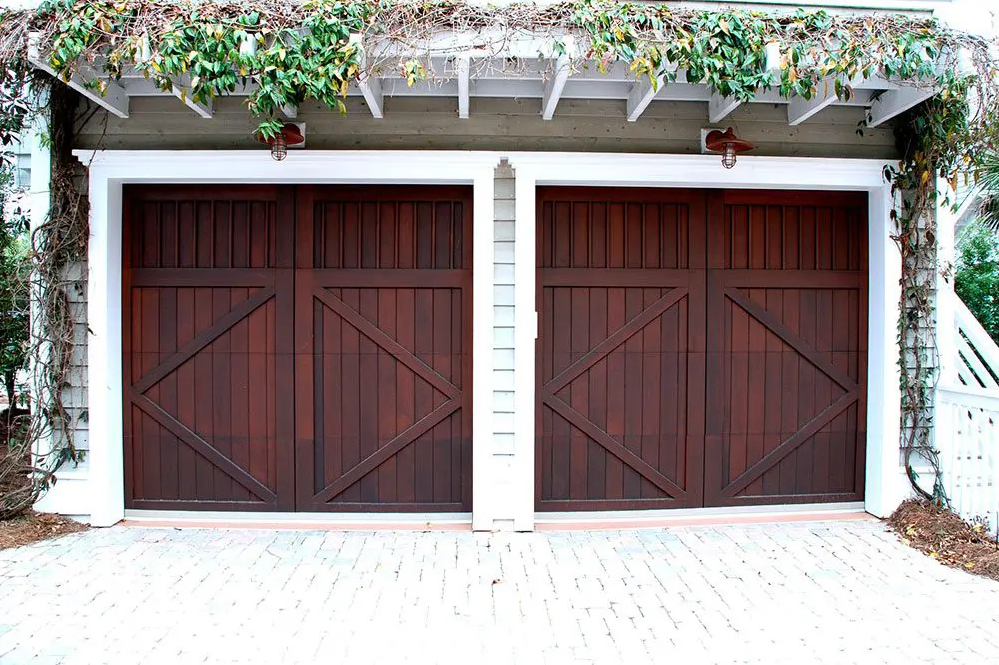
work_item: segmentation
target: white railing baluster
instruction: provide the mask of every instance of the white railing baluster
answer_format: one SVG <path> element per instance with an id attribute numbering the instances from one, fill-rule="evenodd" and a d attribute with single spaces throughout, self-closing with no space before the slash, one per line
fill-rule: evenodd
<path id="1" fill-rule="evenodd" d="M 940 455 L 944 487 L 953 509 L 965 519 L 986 518 L 994 529 L 999 518 L 999 487 L 996 476 L 999 471 L 997 446 L 999 446 L 999 395 L 996 391 L 973 386 L 939 386 L 936 391 L 937 407 L 936 440 Z"/>

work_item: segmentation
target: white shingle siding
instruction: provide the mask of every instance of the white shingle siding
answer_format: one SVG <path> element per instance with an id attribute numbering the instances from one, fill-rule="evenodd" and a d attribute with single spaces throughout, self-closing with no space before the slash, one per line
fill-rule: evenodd
<path id="1" fill-rule="evenodd" d="M 512 169 L 504 160 L 496 170 L 494 195 L 495 199 L 493 228 L 494 234 L 494 287 L 493 382 L 493 455 L 498 457 L 513 454 L 514 450 L 514 243 L 514 191 L 515 181 Z"/>

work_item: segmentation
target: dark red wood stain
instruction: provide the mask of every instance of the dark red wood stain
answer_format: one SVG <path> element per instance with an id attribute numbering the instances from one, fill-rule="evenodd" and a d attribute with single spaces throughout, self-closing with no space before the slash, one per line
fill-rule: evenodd
<path id="1" fill-rule="evenodd" d="M 125 188 L 124 337 L 126 505 L 131 508 L 344 511 L 469 510 L 471 501 L 471 192 L 468 188 L 200 186 L 195 187 L 137 186 Z"/>
<path id="2" fill-rule="evenodd" d="M 848 193 L 705 191 L 561 188 L 538 190 L 538 294 L 537 505 L 540 510 L 621 509 L 860 500 L 863 496 L 866 407 L 867 203 L 865 195 Z"/>

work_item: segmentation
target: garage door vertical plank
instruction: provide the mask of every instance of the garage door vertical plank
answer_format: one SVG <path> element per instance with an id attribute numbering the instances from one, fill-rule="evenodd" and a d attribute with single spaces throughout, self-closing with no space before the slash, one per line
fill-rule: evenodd
<path id="1" fill-rule="evenodd" d="M 450 289 L 433 289 L 433 368 L 449 381 L 453 382 L 452 352 L 454 341 L 451 334 L 452 294 Z M 433 476 L 433 500 L 441 503 L 450 501 L 451 477 L 451 461 L 450 420 L 460 418 L 460 412 L 450 416 L 442 422 L 437 424 L 427 436 L 432 442 Z M 450 251 L 448 247 L 439 248 L 445 251 L 437 253 L 440 261 L 450 261 Z M 451 220 L 444 218 L 438 218 L 439 227 L 451 228 Z M 438 208 L 438 214 L 450 214 L 449 206 L 445 209 Z"/>
<path id="2" fill-rule="evenodd" d="M 397 367 L 396 402 L 397 411 L 395 431 L 400 432 L 412 425 L 417 420 L 415 374 L 408 367 Z M 414 503 L 416 499 L 415 490 L 415 450 L 413 444 L 400 451 L 397 456 L 397 499 L 403 503 Z M 404 322 L 411 322 L 415 320 L 415 307 L 416 289 L 399 289 L 396 296 L 397 320 Z M 415 349 L 415 325 L 402 325 L 398 330 L 398 341 L 405 348 L 411 351 Z M 400 212 L 400 237 L 404 233 L 403 229 L 407 229 L 411 232 L 412 206 L 403 206 Z M 413 245 L 403 245 L 403 249 L 409 246 L 412 250 Z"/>
<path id="3" fill-rule="evenodd" d="M 588 400 L 587 409 L 576 408 L 602 429 L 607 430 L 607 406 L 608 374 L 606 361 L 594 365 L 587 373 L 587 392 Z M 589 327 L 588 336 L 590 343 L 606 339 L 610 333 L 607 321 L 607 290 L 600 288 L 588 288 L 589 300 L 586 306 Z M 608 455 L 603 451 L 591 450 L 587 462 L 587 486 L 590 497 L 606 499 L 606 476 Z M 605 240 L 602 234 L 594 233 L 592 238 L 593 256 L 606 251 Z"/>
<path id="4" fill-rule="evenodd" d="M 782 341 L 781 345 L 781 382 L 782 402 L 780 436 L 782 441 L 793 435 L 799 428 L 798 404 L 799 400 L 799 367 L 798 354 Z M 798 489 L 798 480 L 803 454 L 802 448 L 798 448 L 785 459 L 781 461 L 781 477 L 780 490 L 782 494 L 789 495 L 795 494 Z M 782 310 L 781 319 L 789 330 L 797 335 L 800 328 L 799 315 L 799 292 L 795 289 L 785 289 L 782 294 Z"/>
<path id="5" fill-rule="evenodd" d="M 581 358 L 591 347 L 589 335 L 589 286 L 581 286 L 569 289 L 570 306 L 569 319 L 563 323 L 570 328 L 569 365 Z M 561 244 L 567 247 L 569 252 L 568 266 L 586 268 L 589 264 L 589 211 L 587 202 L 575 202 L 562 207 L 569 216 L 569 222 L 565 230 L 566 236 Z M 591 455 L 600 455 L 603 451 L 596 450 L 584 433 L 573 426 L 570 431 L 570 496 L 581 499 L 590 498 L 588 483 L 588 460 Z M 567 393 L 569 404 L 579 413 L 587 413 L 589 409 L 588 381 L 585 374 L 571 383 L 562 391 Z"/>
<path id="6" fill-rule="evenodd" d="M 433 367 L 433 289 L 421 288 L 416 290 L 416 297 L 414 318 L 416 356 Z M 434 487 L 433 480 L 433 445 L 431 435 L 425 434 L 409 447 L 414 449 L 415 461 L 414 481 L 416 501 L 422 503 L 433 502 Z M 417 376 L 415 388 L 415 413 L 418 421 L 433 410 L 444 398 L 427 382 Z M 424 237 L 428 240 L 432 239 L 432 210 L 424 210 L 422 205 L 418 210 L 418 238 Z M 429 251 L 424 257 L 427 267 L 431 266 L 432 255 Z M 429 242 L 426 249 L 431 249 Z"/>
<path id="7" fill-rule="evenodd" d="M 702 506 L 705 488 L 706 418 L 708 349 L 707 312 L 708 307 L 706 270 L 709 264 L 708 238 L 717 238 L 712 222 L 708 218 L 708 197 L 716 198 L 716 194 L 708 189 L 692 193 L 689 206 L 681 206 L 677 211 L 683 261 L 678 267 L 688 267 L 691 271 L 686 303 L 681 302 L 678 309 L 677 348 L 686 348 L 688 353 L 677 358 L 678 405 L 680 410 L 677 417 L 680 424 L 676 429 L 677 470 L 680 483 L 687 491 L 685 506 Z"/>
<path id="8" fill-rule="evenodd" d="M 625 360 L 623 349 L 619 347 L 608 354 L 606 362 L 607 383 L 606 432 L 622 441 L 625 430 Z M 614 269 L 626 266 L 625 249 L 625 206 L 620 203 L 612 203 L 607 205 L 607 240 L 605 265 Z M 604 497 L 609 500 L 624 498 L 624 464 L 616 456 L 601 453 L 605 463 L 606 475 Z M 609 288 L 604 290 L 606 294 L 607 310 L 606 318 L 608 334 L 618 330 L 626 324 L 625 304 L 626 290 L 622 288 Z"/>
<path id="9" fill-rule="evenodd" d="M 231 329 L 218 337 L 211 345 L 213 395 L 212 396 L 212 417 L 214 437 L 209 441 L 226 457 L 232 459 L 232 446 L 230 425 L 231 421 L 231 333 Z M 235 499 L 238 486 L 223 470 L 216 467 L 214 477 L 215 499 L 222 501 Z M 213 288 L 212 309 L 213 321 L 223 317 L 230 309 L 230 289 L 224 288 Z M 227 240 L 224 247 L 216 247 L 218 261 L 226 261 L 228 257 L 228 244 Z M 216 218 L 216 231 L 220 230 L 219 220 Z"/>
<path id="10" fill-rule="evenodd" d="M 248 441 L 249 473 L 279 495 L 276 484 L 268 476 L 268 441 L 272 439 L 269 435 L 267 423 L 268 398 L 267 383 L 267 321 L 266 310 L 274 307 L 274 302 L 270 301 L 247 317 L 247 341 Z M 246 211 L 248 218 L 248 266 L 263 270 L 272 267 L 268 260 L 269 202 L 254 201 L 248 204 Z"/>
<path id="11" fill-rule="evenodd" d="M 642 405 L 642 421 L 640 433 L 640 456 L 653 467 L 662 470 L 663 457 L 673 458 L 675 447 L 668 442 L 665 448 L 661 438 L 662 426 L 660 421 L 662 396 L 660 391 L 661 387 L 660 341 L 664 316 L 656 319 L 644 328 L 641 333 L 643 378 Z M 643 290 L 644 299 L 642 308 L 647 308 L 668 291 L 664 289 L 647 289 Z M 647 481 L 643 483 L 641 498 L 658 498 L 662 493 L 653 485 Z M 654 226 L 658 229 L 660 220 L 656 219 Z M 665 474 L 672 479 L 677 478 L 674 471 L 674 475 Z M 678 309 L 675 304 L 670 310 Z"/>
<path id="12" fill-rule="evenodd" d="M 768 453 L 778 446 L 783 439 L 780 432 L 783 403 L 786 398 L 782 389 L 781 358 L 782 340 L 775 335 L 768 333 L 766 339 L 765 384 L 767 388 L 764 424 L 764 454 Z M 781 486 L 788 484 L 794 464 L 793 454 L 779 461 L 778 467 L 764 474 L 764 492 L 768 495 L 776 495 L 781 493 Z M 766 289 L 765 294 L 766 309 L 777 317 L 782 319 L 783 307 L 783 298 L 781 289 Z M 768 237 L 773 229 L 768 226 Z M 768 261 L 773 257 L 769 254 Z"/>
<path id="13" fill-rule="evenodd" d="M 179 490 L 179 448 L 184 445 L 166 429 L 160 429 L 162 435 L 160 453 L 161 492 L 164 499 L 177 499 Z M 164 360 L 177 351 L 177 289 L 173 288 L 160 289 L 159 360 Z M 159 403 L 170 414 L 176 416 L 178 404 L 177 374 L 173 373 L 162 380 L 159 387 L 160 396 Z M 165 226 L 173 226 L 173 218 Z"/>
<path id="14" fill-rule="evenodd" d="M 799 378 L 798 425 L 799 429 L 817 414 L 821 409 L 816 407 L 816 383 L 819 373 L 813 365 L 799 355 Z M 800 337 L 810 344 L 814 344 L 817 319 L 815 289 L 802 288 L 799 292 L 799 305 Z M 812 490 L 815 471 L 816 442 L 814 436 L 798 447 L 798 493 L 803 494 Z M 810 255 L 814 257 L 813 250 L 814 245 L 805 244 L 803 235 L 802 249 L 804 253 L 803 260 Z"/>
<path id="15" fill-rule="evenodd" d="M 750 403 L 749 394 L 752 388 L 750 381 L 749 364 L 750 321 L 748 315 L 730 300 L 725 300 L 725 306 L 731 321 L 729 331 L 730 338 L 729 343 L 730 386 L 725 392 L 725 398 L 731 406 L 728 415 L 728 420 L 724 435 L 728 441 L 729 459 L 727 482 L 739 476 L 753 461 L 749 455 L 747 434 Z"/>
<path id="16" fill-rule="evenodd" d="M 542 299 L 541 336 L 539 343 L 541 350 L 538 355 L 540 366 L 538 373 L 540 380 L 537 390 L 537 408 L 541 415 L 541 440 L 542 458 L 540 466 L 542 473 L 538 495 L 544 499 L 554 499 L 555 468 L 557 464 L 553 434 L 557 424 L 557 419 L 550 408 L 544 406 L 544 395 L 540 387 L 554 376 L 552 345 L 555 333 L 554 314 L 554 289 L 541 287 Z M 550 244 L 550 239 L 546 233 L 545 238 Z"/>
<path id="17" fill-rule="evenodd" d="M 572 428 L 566 420 L 552 413 L 552 463 L 553 481 L 552 492 L 555 497 L 564 499 L 572 496 L 573 485 L 571 481 L 572 455 Z M 552 342 L 552 372 L 556 374 L 570 364 L 568 351 L 571 347 L 571 289 L 564 287 L 552 289 L 553 308 L 551 316 L 554 330 Z M 568 395 L 569 389 L 563 389 L 561 395 Z M 560 395 L 554 395 L 554 399 L 561 399 Z"/>
<path id="18" fill-rule="evenodd" d="M 624 343 L 625 367 L 625 411 L 623 444 L 626 448 L 640 457 L 641 451 L 642 412 L 644 385 L 643 350 L 642 337 L 635 334 Z M 629 321 L 640 314 L 642 310 L 643 288 L 628 288 L 625 292 L 625 318 Z M 626 468 L 624 475 L 624 486 L 623 490 L 625 498 L 634 499 L 641 498 L 643 485 L 641 476 L 634 469 Z M 632 265 L 641 260 L 641 255 L 635 256 L 635 250 L 640 251 L 641 245 L 631 245 L 634 227 L 629 222 L 629 251 L 628 262 Z M 629 217 L 640 212 L 638 206 L 629 206 Z"/>
<path id="19" fill-rule="evenodd" d="M 212 401 L 214 392 L 212 377 L 212 356 L 210 347 L 205 351 L 194 356 L 196 403 L 195 424 L 194 431 L 205 440 L 213 441 Z M 211 463 L 202 456 L 197 455 L 197 489 L 199 498 L 210 499 L 215 497 L 215 470 Z M 212 317 L 212 288 L 198 288 L 195 294 L 195 330 L 202 330 L 210 326 Z"/>
<path id="20" fill-rule="evenodd" d="M 164 439 L 168 434 L 160 425 L 140 411 L 135 413 L 142 422 L 140 432 L 143 442 L 144 484 L 148 497 L 160 497 L 162 490 L 162 476 L 161 472 L 162 456 L 161 449 L 165 444 Z M 140 289 L 140 342 L 142 351 L 139 356 L 140 376 L 149 372 L 159 361 L 158 347 L 159 341 L 159 292 L 154 289 Z M 155 401 L 159 401 L 160 385 L 155 385 L 148 390 L 146 394 Z"/>
<path id="21" fill-rule="evenodd" d="M 249 402 L 248 321 L 244 319 L 231 328 L 231 381 L 230 385 L 231 397 L 229 430 L 232 437 L 232 459 L 241 469 L 249 469 L 250 464 L 249 443 Z M 249 290 L 245 288 L 235 288 L 230 290 L 230 309 L 249 298 Z M 245 237 L 236 232 L 237 227 L 234 219 L 234 236 L 233 259 L 236 264 L 242 256 L 240 247 L 244 246 Z M 235 484 L 234 495 L 239 500 L 249 500 L 253 497 L 246 488 Z"/>
<path id="22" fill-rule="evenodd" d="M 833 452 L 835 420 L 821 429 L 815 436 L 814 480 L 818 489 L 827 492 L 831 490 L 831 461 L 834 456 Z M 816 289 L 816 349 L 825 357 L 829 357 L 832 350 L 832 342 L 833 336 L 831 323 L 833 320 L 832 293 L 831 289 Z M 820 372 L 816 376 L 815 401 L 816 412 L 819 412 L 841 395 L 844 391 L 838 386 L 834 386 L 831 380 Z M 822 245 L 823 250 L 820 254 L 820 265 L 832 266 L 832 245 Z"/>
<path id="23" fill-rule="evenodd" d="M 388 353 L 380 352 L 377 359 L 378 413 L 378 426 L 377 439 L 379 447 L 390 441 L 401 431 L 396 426 L 397 415 L 398 411 L 396 401 L 398 363 Z M 397 306 L 395 289 L 378 289 L 378 303 L 377 323 L 379 328 L 394 339 L 397 339 L 396 314 Z M 398 502 L 397 483 L 397 459 L 393 455 L 377 469 L 378 485 L 378 500 L 384 502 Z M 395 241 L 393 228 L 392 233 L 393 244 L 389 247 L 383 245 L 381 255 L 383 262 L 389 255 L 394 263 Z M 382 235 L 386 235 L 385 217 L 383 217 Z M 335 478 L 342 474 L 329 476 Z"/>
<path id="24" fill-rule="evenodd" d="M 853 462 L 854 476 L 854 490 L 858 498 L 862 498 L 865 484 L 864 477 L 866 467 L 867 415 L 868 355 L 868 340 L 867 336 L 868 324 L 868 288 L 866 284 L 856 296 L 860 301 L 853 306 L 858 313 L 859 323 L 856 327 L 855 345 L 858 350 L 858 383 L 860 387 L 861 397 L 857 409 L 857 437 Z M 866 224 L 866 218 L 862 216 L 858 220 L 862 226 Z"/>
<path id="25" fill-rule="evenodd" d="M 378 399 L 381 377 L 378 372 L 379 355 L 383 352 L 372 340 L 362 334 L 359 340 L 359 380 L 357 384 L 359 388 L 359 459 L 363 460 L 376 452 L 379 448 L 378 433 L 379 406 Z M 358 295 L 358 302 L 352 306 L 361 316 L 369 321 L 377 321 L 378 311 L 378 289 L 363 288 L 355 291 Z M 378 473 L 369 473 L 363 477 L 359 483 L 360 501 L 367 503 L 377 503 L 379 495 Z M 370 220 L 366 213 L 362 225 L 362 239 L 372 247 L 362 248 L 362 265 L 373 265 L 376 259 L 374 249 L 377 245 L 373 240 L 368 228 Z M 366 206 L 362 210 L 371 210 L 372 206 Z"/>
<path id="26" fill-rule="evenodd" d="M 415 223 L 415 204 L 408 202 L 400 202 L 397 211 L 398 268 L 409 269 L 417 266 L 417 250 L 418 242 Z M 416 402 L 416 375 L 408 368 L 398 366 L 396 390 L 396 431 L 400 432 L 417 421 Z M 414 444 L 404 448 L 397 455 L 396 491 L 398 500 L 403 503 L 412 503 L 416 501 L 415 486 L 416 457 Z M 396 290 L 396 317 L 399 322 L 415 322 L 416 289 L 410 288 Z M 400 325 L 397 329 L 397 339 L 404 348 L 412 352 L 416 349 L 414 325 Z"/>
<path id="27" fill-rule="evenodd" d="M 749 327 L 748 374 L 750 388 L 748 394 L 748 415 L 746 432 L 747 440 L 747 467 L 762 459 L 764 453 L 764 420 L 767 400 L 770 396 L 766 388 L 766 339 L 768 335 L 766 328 L 752 317 L 748 317 Z M 753 482 L 744 492 L 749 495 L 764 494 L 763 479 L 762 477 Z M 749 289 L 745 294 L 755 302 L 765 302 L 765 289 Z"/>
<path id="28" fill-rule="evenodd" d="M 831 326 L 831 350 L 829 354 L 833 363 L 853 379 L 856 375 L 850 367 L 850 340 L 851 330 L 848 325 L 850 318 L 850 290 L 839 289 L 832 292 L 832 321 L 840 324 Z M 845 448 L 853 447 L 853 442 L 849 442 L 849 432 L 855 432 L 855 428 L 851 428 L 849 424 L 850 415 L 855 409 L 851 406 L 846 412 L 831 423 L 830 480 L 833 491 L 843 491 L 851 485 L 852 481 L 848 482 Z M 846 260 L 845 248 L 837 248 L 835 260 Z M 838 236 L 846 236 L 847 227 L 844 225 L 836 231 Z"/>
<path id="29" fill-rule="evenodd" d="M 196 377 L 194 364 L 187 361 L 177 369 L 177 383 L 184 388 L 178 390 L 177 417 L 183 423 L 190 425 L 195 422 L 196 406 L 196 398 L 195 391 L 189 388 L 195 385 Z M 189 447 L 178 442 L 178 495 L 180 499 L 190 500 L 197 498 L 197 460 L 195 452 Z M 195 337 L 195 289 L 189 288 L 177 289 L 177 340 L 179 345 L 185 344 Z"/>

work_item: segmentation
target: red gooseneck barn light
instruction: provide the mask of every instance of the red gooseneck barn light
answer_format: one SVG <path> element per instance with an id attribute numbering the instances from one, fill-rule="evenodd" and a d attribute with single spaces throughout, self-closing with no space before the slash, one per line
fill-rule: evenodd
<path id="1" fill-rule="evenodd" d="M 279 131 L 272 138 L 266 138 L 259 132 L 255 133 L 254 137 L 257 142 L 269 145 L 272 158 L 276 161 L 281 161 L 286 158 L 288 146 L 304 144 L 304 137 L 296 124 L 292 123 L 284 123 Z"/>
<path id="2" fill-rule="evenodd" d="M 733 130 L 730 126 L 725 132 L 718 130 L 714 130 L 708 133 L 705 139 L 705 145 L 708 150 L 722 154 L 722 164 L 726 169 L 730 169 L 734 167 L 736 163 L 738 154 L 744 152 L 751 150 L 755 147 L 752 143 L 738 137 L 734 134 Z"/>

